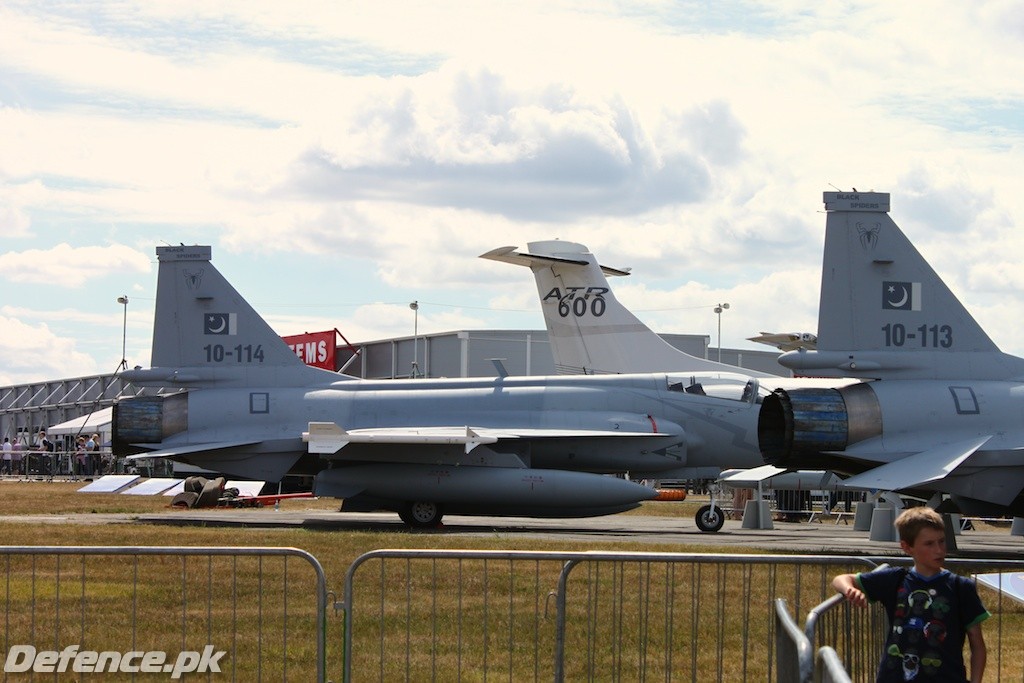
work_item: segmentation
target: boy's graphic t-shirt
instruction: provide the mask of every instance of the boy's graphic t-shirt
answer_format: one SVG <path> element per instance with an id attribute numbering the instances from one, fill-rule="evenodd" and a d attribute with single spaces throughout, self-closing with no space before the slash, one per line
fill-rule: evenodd
<path id="1" fill-rule="evenodd" d="M 912 569 L 888 568 L 874 572 L 858 574 L 857 580 L 869 600 L 881 602 L 888 615 L 890 627 L 877 677 L 878 682 L 899 682 L 914 681 L 962 683 L 967 681 L 963 655 L 963 648 L 967 630 L 990 616 L 982 604 L 974 582 L 945 569 L 931 578 L 925 578 Z"/>

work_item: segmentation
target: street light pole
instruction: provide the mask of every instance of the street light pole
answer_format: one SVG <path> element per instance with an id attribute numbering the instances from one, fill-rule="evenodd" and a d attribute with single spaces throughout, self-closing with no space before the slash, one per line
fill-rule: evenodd
<path id="1" fill-rule="evenodd" d="M 122 346 L 122 359 L 119 367 L 123 370 L 127 370 L 126 349 L 126 329 L 127 307 L 129 300 L 126 294 L 117 298 L 117 302 L 123 306 L 123 323 Z"/>
<path id="2" fill-rule="evenodd" d="M 714 311 L 718 317 L 718 362 L 722 362 L 722 349 L 721 326 L 721 315 L 723 311 L 729 309 L 730 305 L 729 303 L 718 303 L 714 309 Z"/>
<path id="3" fill-rule="evenodd" d="M 409 306 L 414 312 L 414 356 L 412 362 L 412 377 L 417 379 L 418 373 L 418 300 L 410 302 Z"/>

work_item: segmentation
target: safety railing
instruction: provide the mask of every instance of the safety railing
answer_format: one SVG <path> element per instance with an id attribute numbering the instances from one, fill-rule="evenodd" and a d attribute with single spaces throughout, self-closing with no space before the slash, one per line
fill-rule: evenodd
<path id="1" fill-rule="evenodd" d="M 775 664 L 775 636 L 771 608 L 776 597 L 783 597 L 797 605 L 815 605 L 831 591 L 830 580 L 836 573 L 870 569 L 874 563 L 864 559 L 758 555 L 723 555 L 678 553 L 380 550 L 358 557 L 347 571 L 341 608 L 344 613 L 344 680 L 452 680 L 463 677 L 517 680 L 673 679 L 711 681 L 770 680 Z"/>
<path id="2" fill-rule="evenodd" d="M 2 680 L 21 680 L 23 672 L 54 673 L 53 661 L 97 664 L 87 657 L 115 656 L 141 674 L 162 653 L 163 673 L 196 671 L 195 665 L 218 664 L 222 673 L 206 675 L 217 680 L 327 680 L 327 671 L 342 669 L 342 680 L 593 680 L 810 681 L 873 681 L 886 627 L 880 608 L 860 609 L 834 595 L 830 581 L 835 574 L 871 570 L 881 558 L 667 553 L 424 550 L 376 550 L 357 558 L 346 571 L 343 599 L 334 605 L 342 619 L 327 619 L 330 594 L 321 564 L 305 551 L 289 548 L 97 547 L 0 547 L 0 640 L 13 671 Z M 995 617 L 984 624 L 992 680 L 1024 680 L 1024 606 L 984 587 L 982 599 Z M 1024 571 L 1024 560 L 948 560 L 950 568 L 963 574 Z M 803 630 L 794 623 L 787 606 L 808 616 Z"/>
<path id="3" fill-rule="evenodd" d="M 814 683 L 852 683 L 852 680 L 848 674 L 837 652 L 829 646 L 823 646 L 816 652 L 814 670 Z"/>
<path id="4" fill-rule="evenodd" d="M 879 603 L 872 603 L 865 609 L 850 605 L 842 595 L 834 594 L 808 612 L 804 628 L 798 627 L 790 615 L 784 598 L 776 601 L 776 656 L 780 681 L 872 681 L 879 666 L 888 629 L 888 620 Z M 946 568 L 966 576 L 979 577 L 979 594 L 993 618 L 983 623 L 988 652 L 986 676 L 995 680 L 1024 680 L 1024 662 L 1018 654 L 1024 649 L 1024 605 L 1018 599 L 1008 598 L 1006 588 L 1024 576 L 1024 560 L 948 558 L 945 563 Z M 893 564 L 906 563 L 905 559 L 889 559 Z"/>
<path id="5" fill-rule="evenodd" d="M 245 547 L 188 547 L 0 546 L 0 636 L 6 655 L 3 680 L 23 680 L 24 675 L 54 674 L 61 680 L 75 672 L 163 673 L 174 678 L 191 671 L 221 680 L 326 680 L 327 600 L 326 576 L 317 558 L 297 548 Z"/>

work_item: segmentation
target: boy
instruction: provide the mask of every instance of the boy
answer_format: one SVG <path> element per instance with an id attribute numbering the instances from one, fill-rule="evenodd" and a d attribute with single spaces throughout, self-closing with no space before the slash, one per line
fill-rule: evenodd
<path id="1" fill-rule="evenodd" d="M 981 683 L 986 661 L 986 650 L 980 623 L 991 615 L 982 605 L 973 581 L 945 570 L 945 529 L 941 515 L 926 507 L 915 507 L 903 511 L 895 521 L 902 549 L 915 561 L 913 569 L 887 568 L 868 573 L 837 575 L 831 584 L 853 604 L 865 606 L 869 600 L 881 602 L 887 612 L 890 628 L 876 680 L 880 682 L 930 681 Z M 963 656 L 964 636 L 970 644 L 971 676 L 967 679 Z"/>

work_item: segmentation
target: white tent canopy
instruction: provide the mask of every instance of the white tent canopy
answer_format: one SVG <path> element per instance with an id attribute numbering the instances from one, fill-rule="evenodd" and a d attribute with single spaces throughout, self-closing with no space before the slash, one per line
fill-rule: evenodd
<path id="1" fill-rule="evenodd" d="M 47 435 L 75 435 L 79 434 L 88 435 L 101 432 L 106 433 L 110 431 L 110 425 L 112 421 L 112 408 L 108 407 L 89 414 L 52 426 L 47 431 Z"/>

